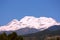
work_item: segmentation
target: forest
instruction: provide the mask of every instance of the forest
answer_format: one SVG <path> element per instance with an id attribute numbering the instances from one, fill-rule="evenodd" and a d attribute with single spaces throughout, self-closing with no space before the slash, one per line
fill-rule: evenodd
<path id="1" fill-rule="evenodd" d="M 12 32 L 12 33 L 7 35 L 4 31 L 1 35 L 0 33 L 0 40 L 23 40 L 23 37 L 18 35 L 17 34 L 16 32 Z"/>

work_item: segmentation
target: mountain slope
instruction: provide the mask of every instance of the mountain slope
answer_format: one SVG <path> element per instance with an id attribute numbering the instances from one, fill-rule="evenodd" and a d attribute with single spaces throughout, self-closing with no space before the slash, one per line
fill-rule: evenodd
<path id="1" fill-rule="evenodd" d="M 41 36 L 41 35 L 44 35 L 44 34 L 56 34 L 57 33 L 57 34 L 60 34 L 59 30 L 60 31 L 60 25 L 55 25 L 48 28 L 48 29 L 45 29 L 46 30 L 41 31 L 37 29 L 34 29 L 34 28 L 28 28 L 28 27 L 24 28 L 15 31 L 2 31 L 0 33 L 2 33 L 5 32 L 6 34 L 9 34 L 13 32 L 16 32 L 18 35 L 26 35 L 26 36 L 39 36 L 39 35 Z M 56 30 L 56 33 L 55 33 Z M 58 33 L 59 32 L 59 33 Z"/>
<path id="2" fill-rule="evenodd" d="M 49 17 L 50 18 L 45 17 L 41 17 L 37 18 L 32 16 L 25 16 L 25 17 L 18 21 L 17 19 L 14 19 L 6 25 L 2 26 L 0 26 L 0 31 L 12 31 L 19 30 L 19 29 L 27 27 L 32 28 L 39 29 L 43 30 L 49 28 L 51 26 L 56 25 L 60 25 L 60 23 L 56 22 L 54 19 Z"/>
<path id="3" fill-rule="evenodd" d="M 60 23 L 56 22 L 53 18 L 49 17 L 50 18 L 46 17 L 41 17 L 37 18 L 32 16 L 26 16 L 20 20 L 14 19 L 6 25 L 2 26 L 0 26 L 0 32 L 7 32 L 5 33 L 17 32 L 19 34 L 27 34 L 39 32 L 39 31 L 43 31 L 51 27 L 55 25 L 58 25 L 56 26 L 60 25 Z M 53 28 L 54 28 L 55 27 L 53 27 Z"/>
<path id="4" fill-rule="evenodd" d="M 43 31 L 40 31 L 35 33 L 24 35 L 26 37 L 40 37 L 46 35 L 60 35 L 60 25 L 57 26 L 56 24 L 55 26 L 51 26 L 51 27 Z M 56 29 L 53 28 L 57 27 L 56 28 Z M 51 31 L 51 29 L 52 29 L 52 30 Z"/>

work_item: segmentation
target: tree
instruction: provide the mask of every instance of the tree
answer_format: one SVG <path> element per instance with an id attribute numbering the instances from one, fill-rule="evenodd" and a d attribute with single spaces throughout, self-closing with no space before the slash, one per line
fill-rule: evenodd
<path id="1" fill-rule="evenodd" d="M 14 32 L 10 34 L 9 33 L 8 38 L 10 40 L 16 40 L 18 35 L 17 36 L 16 32 Z"/>
<path id="2" fill-rule="evenodd" d="M 23 36 L 18 36 L 18 40 L 23 40 Z"/>
<path id="3" fill-rule="evenodd" d="M 8 40 L 7 35 L 5 32 L 1 34 L 0 35 L 0 40 Z"/>
<path id="4" fill-rule="evenodd" d="M 0 35 L 0 40 L 23 40 L 23 37 L 22 36 L 18 36 L 16 32 L 12 32 L 10 35 L 9 33 L 7 37 L 7 34 L 5 32 L 1 34 Z"/>

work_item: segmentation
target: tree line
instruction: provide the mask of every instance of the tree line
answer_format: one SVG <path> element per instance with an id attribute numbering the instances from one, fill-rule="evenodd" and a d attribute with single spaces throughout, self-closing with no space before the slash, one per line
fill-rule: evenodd
<path id="1" fill-rule="evenodd" d="M 19 35 L 19 37 L 16 32 L 12 32 L 12 33 L 7 35 L 4 31 L 1 35 L 0 33 L 0 40 L 23 40 L 23 37 Z"/>

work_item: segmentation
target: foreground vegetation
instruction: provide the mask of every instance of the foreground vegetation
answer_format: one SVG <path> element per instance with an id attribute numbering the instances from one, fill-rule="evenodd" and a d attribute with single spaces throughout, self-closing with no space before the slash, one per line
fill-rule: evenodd
<path id="1" fill-rule="evenodd" d="M 21 36 L 19 36 L 14 32 L 8 35 L 4 32 L 5 33 L 0 34 L 0 40 L 23 40 L 23 37 Z"/>
<path id="2" fill-rule="evenodd" d="M 26 35 L 22 35 L 21 37 L 21 35 L 17 35 L 17 33 L 16 32 L 12 32 L 12 33 L 7 35 L 5 32 L 1 34 L 0 35 L 0 40 L 60 40 L 60 30 L 53 31 L 49 31 L 49 32 L 45 30 L 45 31 L 34 33 Z"/>

